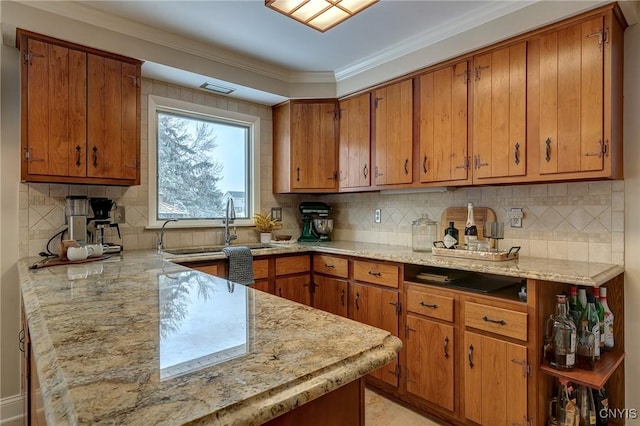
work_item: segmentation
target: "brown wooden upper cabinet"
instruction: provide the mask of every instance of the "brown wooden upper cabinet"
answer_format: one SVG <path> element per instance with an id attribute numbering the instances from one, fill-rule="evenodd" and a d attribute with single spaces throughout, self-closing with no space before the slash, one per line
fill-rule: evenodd
<path id="1" fill-rule="evenodd" d="M 526 41 L 510 46 L 502 48 L 474 57 L 473 64 L 474 95 L 473 100 L 473 155 L 472 162 L 474 183 L 482 183 L 482 179 L 520 176 L 526 174 L 526 94 L 527 88 Z"/>
<path id="2" fill-rule="evenodd" d="M 530 140 L 536 143 L 540 178 L 548 179 L 622 178 L 622 85 L 623 33 L 626 22 L 616 14 L 617 9 L 608 9 L 604 13 L 579 20 L 550 32 L 544 33 L 530 41 L 528 58 L 529 82 L 529 120 Z"/>
<path id="3" fill-rule="evenodd" d="M 17 34 L 17 45 L 21 53 L 21 177 L 22 181 L 116 185 L 138 185 L 140 181 L 140 61 L 104 52 L 18 29 Z"/>
<path id="4" fill-rule="evenodd" d="M 336 192 L 338 188 L 337 170 L 338 105 L 336 99 L 323 99 L 319 100 L 292 100 L 273 107 L 274 135 L 274 165 L 273 169 L 274 189 L 275 193 L 306 192 Z"/>
<path id="5" fill-rule="evenodd" d="M 375 117 L 373 133 L 374 165 L 374 184 L 378 186 L 413 183 L 413 153 L 412 149 L 413 139 L 413 80 L 409 79 L 380 88 L 374 91 L 374 113 Z"/>
<path id="6" fill-rule="evenodd" d="M 371 182 L 371 93 L 365 93 L 355 97 L 341 100 L 339 106 L 340 128 L 339 135 L 339 186 L 340 190 L 369 187 Z"/>
<path id="7" fill-rule="evenodd" d="M 468 104 L 468 79 L 469 73 L 467 60 L 438 70 L 423 74 L 417 78 L 417 84 L 418 99 L 416 107 L 419 123 L 419 153 L 418 157 L 419 181 L 423 183 L 435 182 L 468 181 L 470 162 L 468 155 L 469 148 L 467 126 Z"/>

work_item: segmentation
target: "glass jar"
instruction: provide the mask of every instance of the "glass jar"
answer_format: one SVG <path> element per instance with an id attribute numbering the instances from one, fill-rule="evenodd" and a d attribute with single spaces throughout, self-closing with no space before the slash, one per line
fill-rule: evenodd
<path id="1" fill-rule="evenodd" d="M 438 240 L 438 223 L 435 221 L 429 218 L 427 214 L 423 214 L 421 218 L 412 223 L 412 245 L 413 251 L 422 252 L 431 252 L 434 242 Z"/>

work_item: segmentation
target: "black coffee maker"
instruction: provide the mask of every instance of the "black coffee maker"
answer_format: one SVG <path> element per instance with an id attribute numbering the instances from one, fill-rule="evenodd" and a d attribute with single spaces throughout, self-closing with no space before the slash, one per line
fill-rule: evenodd
<path id="1" fill-rule="evenodd" d="M 104 241 L 104 233 L 106 228 L 116 228 L 118 234 L 118 238 L 121 239 L 120 229 L 118 223 L 112 223 L 111 212 L 113 209 L 117 207 L 115 201 L 104 197 L 93 197 L 88 200 L 94 216 L 87 219 L 89 224 L 88 228 L 93 230 L 92 235 L 92 239 L 94 243 L 107 245 L 111 248 L 106 252 L 118 252 L 122 250 L 122 246 Z"/>

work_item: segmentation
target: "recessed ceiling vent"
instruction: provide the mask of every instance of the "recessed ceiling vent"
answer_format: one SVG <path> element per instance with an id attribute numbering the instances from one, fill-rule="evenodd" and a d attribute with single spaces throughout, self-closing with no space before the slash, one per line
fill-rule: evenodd
<path id="1" fill-rule="evenodd" d="M 199 86 L 202 88 L 216 93 L 228 95 L 235 91 L 235 89 L 223 86 L 218 84 L 207 82 L 206 82 Z"/>

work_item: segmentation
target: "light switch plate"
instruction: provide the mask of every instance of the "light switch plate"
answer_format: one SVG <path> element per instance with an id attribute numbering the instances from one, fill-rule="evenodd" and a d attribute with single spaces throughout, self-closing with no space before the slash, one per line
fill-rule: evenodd
<path id="1" fill-rule="evenodd" d="M 381 210 L 382 209 L 378 208 L 374 210 L 374 222 L 377 223 L 381 223 Z"/>
<path id="2" fill-rule="evenodd" d="M 271 210 L 271 219 L 277 221 L 282 221 L 282 208 L 280 207 L 272 207 Z"/>
<path id="3" fill-rule="evenodd" d="M 114 209 L 113 214 L 113 222 L 119 224 L 124 223 L 126 222 L 125 207 L 123 206 L 118 206 Z"/>

